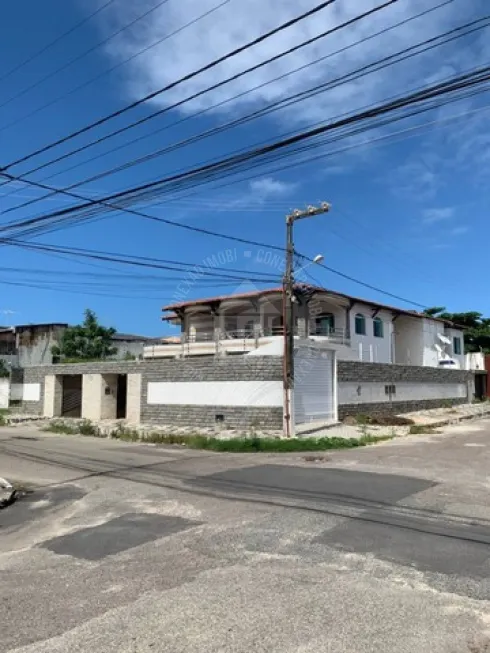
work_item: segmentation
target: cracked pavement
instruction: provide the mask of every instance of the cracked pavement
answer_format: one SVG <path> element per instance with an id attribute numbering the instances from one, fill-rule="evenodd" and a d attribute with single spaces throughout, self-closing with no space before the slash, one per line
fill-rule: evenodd
<path id="1" fill-rule="evenodd" d="M 319 460 L 305 460 L 305 454 L 222 454 L 43 433 L 32 427 L 0 428 L 0 475 L 34 490 L 20 501 L 0 512 L 1 643 L 4 653 L 121 653 L 316 652 L 484 653 L 490 651 L 490 420 L 450 428 L 442 435 L 408 437 L 362 449 L 328 452 Z"/>

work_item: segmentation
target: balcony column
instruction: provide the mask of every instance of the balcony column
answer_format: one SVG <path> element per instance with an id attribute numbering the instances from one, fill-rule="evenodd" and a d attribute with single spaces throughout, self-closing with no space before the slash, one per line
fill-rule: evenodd
<path id="1" fill-rule="evenodd" d="M 308 299 L 301 298 L 299 302 L 296 306 L 297 322 L 297 334 L 300 339 L 306 339 L 308 336 L 308 317 L 309 303 Z"/>
<path id="2" fill-rule="evenodd" d="M 259 344 L 259 339 L 262 333 L 261 310 L 261 306 L 257 300 L 251 300 L 253 311 L 253 336 L 255 340 L 255 348 L 258 348 Z"/>
<path id="3" fill-rule="evenodd" d="M 215 353 L 218 354 L 220 353 L 220 342 L 222 337 L 221 332 L 221 320 L 222 318 L 219 305 L 211 306 L 212 325 L 213 335 L 215 343 Z"/>
<path id="4" fill-rule="evenodd" d="M 225 352 L 221 352 L 221 344 L 222 340 L 226 338 L 225 319 L 225 311 L 222 310 L 220 304 L 218 306 L 212 309 L 213 321 L 213 325 L 214 337 L 216 345 L 216 354 L 227 353 Z"/>
<path id="5" fill-rule="evenodd" d="M 181 357 L 185 356 L 186 343 L 188 339 L 188 318 L 185 309 L 177 313 L 180 319 L 181 333 L 180 339 L 181 341 Z"/>
<path id="6" fill-rule="evenodd" d="M 351 315 L 351 311 L 355 303 L 351 300 L 348 307 L 346 307 L 345 312 L 345 328 L 344 335 L 345 339 L 350 340 L 351 336 L 351 320 L 350 322 Z"/>
<path id="7" fill-rule="evenodd" d="M 258 327 L 262 336 L 266 334 L 267 325 L 266 320 L 266 315 L 265 304 L 262 302 L 258 302 Z"/>

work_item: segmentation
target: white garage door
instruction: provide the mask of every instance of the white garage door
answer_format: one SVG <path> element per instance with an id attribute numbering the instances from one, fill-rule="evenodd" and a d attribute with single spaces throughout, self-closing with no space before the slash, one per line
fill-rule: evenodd
<path id="1" fill-rule="evenodd" d="M 330 351 L 322 351 L 311 349 L 300 349 L 295 352 L 294 413 L 295 424 L 301 424 L 318 421 L 328 421 L 336 419 L 334 384 L 336 380 L 334 376 L 334 353 Z"/>

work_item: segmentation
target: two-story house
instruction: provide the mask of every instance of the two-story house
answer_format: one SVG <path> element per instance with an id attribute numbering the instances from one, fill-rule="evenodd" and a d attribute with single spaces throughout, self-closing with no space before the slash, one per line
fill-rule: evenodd
<path id="1" fill-rule="evenodd" d="M 307 339 L 321 341 L 336 350 L 337 359 L 405 365 L 440 367 L 446 364 L 463 369 L 465 365 L 464 355 L 463 332 L 451 323 L 419 313 L 386 305 L 313 286 L 298 283 L 295 287 L 294 318 L 295 337 L 302 340 Z M 222 354 L 271 353 L 281 351 L 284 328 L 282 287 L 194 300 L 165 306 L 163 319 L 180 328 L 180 342 L 168 342 L 144 347 L 144 358 L 160 358 Z"/>

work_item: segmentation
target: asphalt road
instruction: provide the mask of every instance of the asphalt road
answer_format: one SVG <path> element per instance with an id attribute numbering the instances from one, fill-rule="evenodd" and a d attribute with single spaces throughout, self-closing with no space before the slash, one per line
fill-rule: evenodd
<path id="1" fill-rule="evenodd" d="M 0 649 L 6 653 L 164 653 L 266 652 L 490 653 L 490 421 L 451 429 L 445 435 L 411 437 L 363 449 L 324 454 L 326 459 L 311 463 L 301 455 L 230 455 L 122 443 L 90 438 L 54 436 L 26 428 L 0 429 L 0 475 L 30 487 L 33 493 L 0 513 Z"/>

